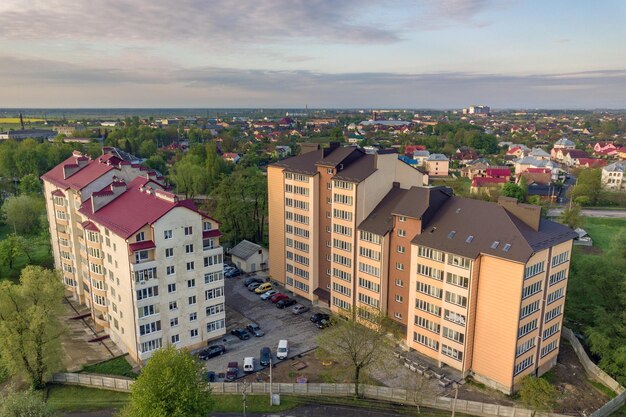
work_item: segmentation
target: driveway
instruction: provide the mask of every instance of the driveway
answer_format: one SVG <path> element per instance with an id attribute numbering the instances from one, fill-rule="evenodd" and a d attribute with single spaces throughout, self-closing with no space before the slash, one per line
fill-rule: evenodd
<path id="1" fill-rule="evenodd" d="M 276 351 L 279 340 L 286 339 L 289 343 L 289 351 L 288 360 L 317 347 L 316 340 L 319 330 L 309 319 L 312 314 L 311 310 L 300 315 L 294 315 L 289 307 L 282 310 L 277 308 L 270 300 L 261 300 L 258 294 L 249 291 L 242 285 L 245 277 L 225 278 L 225 288 L 227 313 L 227 335 L 222 339 L 210 343 L 213 344 L 223 344 L 226 348 L 225 354 L 206 361 L 206 369 L 217 374 L 225 372 L 228 362 L 237 361 L 241 370 L 243 363 L 244 357 L 255 357 L 256 370 L 260 370 L 259 359 L 259 352 L 262 347 L 269 347 L 272 352 L 272 361 L 277 364 Z M 238 327 L 244 328 L 251 322 L 257 323 L 266 334 L 261 337 L 255 337 L 251 334 L 249 340 L 241 340 L 229 334 L 231 330 Z M 311 307 L 311 303 L 306 300 L 296 297 L 299 303 Z M 273 286 L 281 292 L 284 292 L 282 287 Z M 259 276 L 265 279 L 265 274 Z M 244 376 L 241 371 L 239 376 Z"/>
<path id="2" fill-rule="evenodd" d="M 626 210 L 613 210 L 591 209 L 581 209 L 581 215 L 585 217 L 608 218 L 617 218 L 626 219 Z M 564 209 L 549 209 L 547 215 L 549 217 L 556 217 L 560 216 Z"/>

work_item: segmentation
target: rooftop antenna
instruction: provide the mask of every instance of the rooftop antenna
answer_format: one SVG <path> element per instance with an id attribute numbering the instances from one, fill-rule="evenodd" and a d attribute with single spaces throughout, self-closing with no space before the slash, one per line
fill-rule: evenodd
<path id="1" fill-rule="evenodd" d="M 20 122 L 22 130 L 26 129 L 25 128 L 24 124 L 23 117 L 22 113 L 20 111 Z"/>

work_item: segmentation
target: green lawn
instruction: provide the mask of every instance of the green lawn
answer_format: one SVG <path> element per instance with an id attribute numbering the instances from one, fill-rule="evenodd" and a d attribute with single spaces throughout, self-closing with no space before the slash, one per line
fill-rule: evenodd
<path id="1" fill-rule="evenodd" d="M 121 392 L 66 385 L 51 385 L 48 389 L 48 403 L 53 410 L 72 411 L 86 411 L 104 409 L 118 409 L 124 406 L 128 401 L 129 394 Z"/>
<path id="2" fill-rule="evenodd" d="M 5 279 L 9 279 L 16 282 L 19 278 L 21 270 L 28 265 L 39 265 L 48 268 L 53 268 L 53 259 L 50 250 L 50 242 L 42 242 L 35 237 L 26 237 L 29 244 L 30 250 L 31 261 L 24 255 L 19 256 L 14 262 L 12 270 L 5 264 L 0 264 L 0 280 Z M 12 233 L 11 227 L 3 223 L 0 227 L 0 240 L 4 239 L 8 234 Z"/>
<path id="3" fill-rule="evenodd" d="M 592 237 L 594 246 L 606 251 L 611 248 L 613 239 L 620 231 L 626 231 L 626 219 L 598 218 L 585 217 L 582 226 L 588 233 Z"/>
<path id="4" fill-rule="evenodd" d="M 86 366 L 80 372 L 99 374 L 123 376 L 131 378 L 135 378 L 139 375 L 132 371 L 132 367 L 127 360 L 125 356 L 121 356 L 104 362 Z"/>

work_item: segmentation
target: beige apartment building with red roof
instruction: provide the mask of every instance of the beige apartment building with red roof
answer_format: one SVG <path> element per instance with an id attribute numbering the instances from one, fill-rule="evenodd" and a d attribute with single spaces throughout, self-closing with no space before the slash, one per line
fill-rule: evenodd
<path id="1" fill-rule="evenodd" d="M 422 353 L 440 366 L 449 366 L 490 386 L 508 393 L 515 390 L 520 379 L 529 374 L 543 374 L 555 364 L 558 352 L 572 243 L 576 233 L 564 226 L 540 218 L 540 207 L 517 203 L 514 199 L 501 198 L 497 203 L 454 197 L 451 188 L 426 186 L 427 176 L 398 160 L 394 153 L 367 154 L 356 147 L 331 147 L 310 152 L 278 162 L 268 168 L 270 240 L 270 274 L 289 290 L 339 314 L 361 313 L 360 320 L 367 320 L 367 310 L 378 309 L 398 323 L 405 333 L 404 347 Z"/>
<path id="2" fill-rule="evenodd" d="M 181 199 L 166 190 L 158 173 L 124 160 L 113 153 L 106 153 L 94 159 L 75 151 L 72 156 L 42 176 L 55 265 L 60 272 L 67 291 L 78 302 L 88 306 L 99 331 L 112 339 L 121 350 L 138 362 L 148 359 L 153 351 L 163 346 L 170 345 L 192 349 L 206 345 L 207 341 L 221 337 L 225 332 L 223 265 L 223 250 L 219 242 L 219 222 L 198 211 L 192 201 Z"/>

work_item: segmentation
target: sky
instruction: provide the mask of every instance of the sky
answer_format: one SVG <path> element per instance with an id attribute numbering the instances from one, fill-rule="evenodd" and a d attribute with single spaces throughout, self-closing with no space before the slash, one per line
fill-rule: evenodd
<path id="1" fill-rule="evenodd" d="M 186 107 L 379 108 L 460 108 L 476 103 L 498 108 L 626 108 L 626 1 L 618 0 L 242 0 L 0 0 L 0 108 Z"/>

